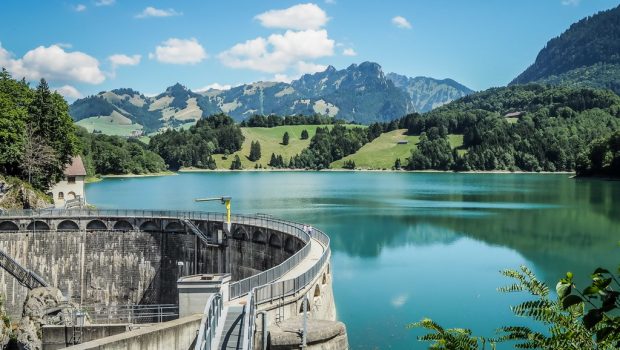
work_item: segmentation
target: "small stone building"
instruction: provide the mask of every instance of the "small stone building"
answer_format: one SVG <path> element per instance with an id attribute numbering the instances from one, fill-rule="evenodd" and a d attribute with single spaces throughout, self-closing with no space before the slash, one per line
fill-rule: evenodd
<path id="1" fill-rule="evenodd" d="M 64 178 L 52 187 L 51 192 L 54 202 L 55 208 L 65 208 L 67 201 L 72 201 L 78 199 L 78 205 L 85 203 L 85 194 L 84 187 L 86 172 L 83 162 L 80 156 L 74 156 L 64 171 Z"/>

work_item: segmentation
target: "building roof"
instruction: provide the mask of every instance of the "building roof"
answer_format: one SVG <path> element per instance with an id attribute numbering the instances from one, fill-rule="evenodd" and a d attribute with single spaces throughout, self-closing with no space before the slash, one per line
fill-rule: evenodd
<path id="1" fill-rule="evenodd" d="M 80 156 L 76 156 L 71 158 L 71 163 L 65 168 L 64 173 L 65 176 L 86 176 L 86 171 L 82 160 Z"/>
<path id="2" fill-rule="evenodd" d="M 516 111 L 518 112 L 513 112 L 505 114 L 504 117 L 518 117 L 524 114 L 524 112 L 522 111 Z"/>

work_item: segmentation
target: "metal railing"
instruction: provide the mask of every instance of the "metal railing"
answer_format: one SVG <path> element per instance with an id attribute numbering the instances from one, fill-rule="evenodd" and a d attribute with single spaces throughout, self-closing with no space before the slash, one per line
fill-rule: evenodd
<path id="1" fill-rule="evenodd" d="M 39 287 L 47 287 L 48 283 L 41 277 L 34 272 L 28 269 L 20 264 L 10 256 L 0 249 L 0 267 L 4 268 L 7 272 L 17 279 L 18 282 L 23 285 L 29 289 L 33 289 Z"/>
<path id="2" fill-rule="evenodd" d="M 85 311 L 91 323 L 100 324 L 134 323 L 159 323 L 173 320 L 178 318 L 179 314 L 179 309 L 178 305 L 172 304 L 151 304 L 149 305 L 90 305 L 82 306 L 83 311 Z"/>
<path id="3" fill-rule="evenodd" d="M 243 350 L 254 350 L 254 335 L 255 329 L 256 309 L 256 305 L 254 299 L 254 295 L 253 290 L 247 294 L 247 299 L 245 307 L 246 308 L 243 323 L 244 327 L 242 335 L 242 340 L 241 345 Z"/>
<path id="4" fill-rule="evenodd" d="M 213 343 L 220 318 L 223 308 L 223 301 L 220 292 L 215 294 L 211 295 L 206 304 L 204 309 L 203 316 L 196 343 L 194 350 L 209 350 L 218 345 Z"/>

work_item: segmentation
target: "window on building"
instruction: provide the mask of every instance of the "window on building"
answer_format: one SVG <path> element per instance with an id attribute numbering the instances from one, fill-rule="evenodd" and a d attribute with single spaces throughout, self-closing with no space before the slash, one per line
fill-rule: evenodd
<path id="1" fill-rule="evenodd" d="M 64 194 L 63 192 L 59 192 L 58 195 L 58 199 L 64 199 Z"/>
<path id="2" fill-rule="evenodd" d="M 76 180 L 77 179 L 73 176 L 70 177 L 69 176 L 67 180 L 69 184 L 75 184 Z"/>

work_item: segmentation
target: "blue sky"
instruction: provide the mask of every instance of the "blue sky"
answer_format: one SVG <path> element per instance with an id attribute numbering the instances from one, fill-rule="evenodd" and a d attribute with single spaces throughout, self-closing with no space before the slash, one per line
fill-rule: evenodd
<path id="1" fill-rule="evenodd" d="M 402 0 L 398 1 L 322 0 L 313 2 L 237 0 L 216 1 L 182 0 L 171 1 L 115 0 L 40 1 L 34 0 L 5 0 L 3 4 L 2 24 L 0 28 L 0 63 L 17 77 L 23 76 L 32 81 L 45 77 L 69 99 L 119 87 L 130 87 L 147 94 L 157 94 L 177 81 L 195 90 L 209 86 L 228 86 L 260 80 L 290 80 L 306 73 L 324 69 L 327 64 L 342 69 L 353 63 L 375 61 L 382 65 L 385 72 L 395 72 L 411 76 L 423 75 L 438 78 L 451 78 L 475 90 L 504 85 L 531 64 L 539 51 L 549 39 L 560 34 L 574 22 L 584 17 L 618 5 L 618 0 L 527 0 L 511 1 L 489 0 Z"/>

